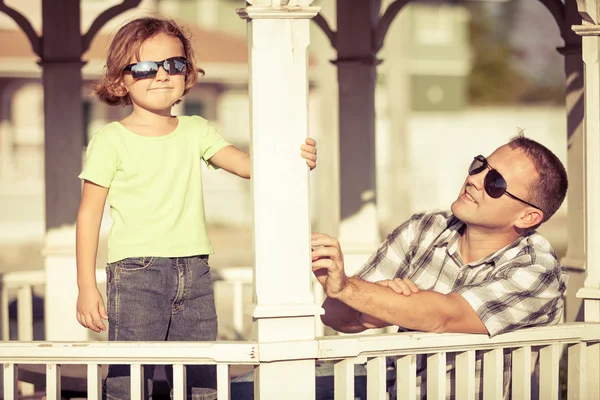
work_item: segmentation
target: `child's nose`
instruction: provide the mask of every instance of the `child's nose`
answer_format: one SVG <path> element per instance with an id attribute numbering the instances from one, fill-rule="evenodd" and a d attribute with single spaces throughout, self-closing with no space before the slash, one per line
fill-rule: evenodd
<path id="1" fill-rule="evenodd" d="M 163 67 L 162 66 L 158 69 L 155 80 L 159 80 L 161 81 L 165 80 L 169 80 L 169 75 Z"/>

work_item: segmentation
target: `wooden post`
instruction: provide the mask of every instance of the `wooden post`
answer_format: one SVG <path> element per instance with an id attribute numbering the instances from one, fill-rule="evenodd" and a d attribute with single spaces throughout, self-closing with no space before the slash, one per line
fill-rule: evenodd
<path id="1" fill-rule="evenodd" d="M 321 312 L 319 306 L 315 304 L 311 292 L 309 195 L 308 190 L 308 168 L 300 156 L 299 147 L 308 135 L 308 105 L 307 50 L 309 43 L 309 22 L 319 11 L 319 7 L 311 7 L 308 0 L 285 5 L 276 0 L 255 0 L 252 5 L 238 11 L 241 17 L 247 20 L 250 61 L 250 75 L 251 127 L 250 142 L 252 166 L 254 260 L 254 334 L 259 343 L 314 338 L 315 316 Z M 280 399 L 291 395 L 304 399 L 315 399 L 315 361 L 308 360 L 261 363 L 255 370 L 255 400 Z"/>

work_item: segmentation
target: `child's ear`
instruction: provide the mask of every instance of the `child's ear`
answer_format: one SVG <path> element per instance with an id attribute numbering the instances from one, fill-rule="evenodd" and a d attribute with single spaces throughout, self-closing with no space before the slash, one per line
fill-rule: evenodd
<path id="1" fill-rule="evenodd" d="M 125 85 L 123 81 L 119 81 L 121 82 L 117 82 L 110 86 L 110 90 L 112 94 L 116 96 L 121 97 L 125 96 L 128 92 L 128 88 Z"/>

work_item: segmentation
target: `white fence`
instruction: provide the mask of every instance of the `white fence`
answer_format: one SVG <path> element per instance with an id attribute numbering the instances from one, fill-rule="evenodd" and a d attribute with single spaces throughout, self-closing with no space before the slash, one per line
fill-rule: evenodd
<path id="1" fill-rule="evenodd" d="M 394 375 L 398 382 L 397 393 L 399 399 L 415 399 L 419 383 L 416 365 L 416 354 L 425 354 L 427 359 L 427 399 L 446 399 L 446 359 L 451 355 L 456 358 L 455 387 L 451 388 L 457 399 L 476 399 L 476 352 L 483 352 L 483 387 L 484 399 L 502 399 L 504 348 L 512 352 L 511 399 L 531 399 L 532 379 L 531 351 L 539 351 L 540 359 L 539 381 L 532 384 L 538 386 L 540 399 L 551 400 L 560 398 L 559 377 L 559 362 L 562 346 L 567 348 L 568 362 L 567 399 L 600 399 L 599 367 L 600 363 L 600 324 L 580 324 L 528 329 L 491 338 L 483 335 L 417 333 L 369 336 L 360 335 L 336 336 L 304 341 L 266 343 L 242 342 L 192 343 L 188 342 L 132 343 L 79 343 L 7 342 L 0 345 L 0 363 L 4 364 L 4 398 L 8 400 L 17 399 L 16 386 L 19 365 L 42 364 L 46 365 L 46 391 L 49 400 L 60 399 L 61 381 L 61 367 L 65 365 L 85 365 L 87 369 L 87 398 L 100 399 L 101 364 L 126 364 L 131 366 L 132 377 L 131 384 L 132 399 L 143 399 L 143 364 L 174 365 L 174 399 L 183 399 L 185 384 L 184 365 L 199 364 L 217 365 L 218 399 L 230 399 L 229 369 L 231 365 L 257 365 L 264 363 L 313 359 L 317 362 L 334 363 L 335 400 L 354 400 L 354 364 L 366 362 L 367 399 L 386 399 L 387 372 L 386 356 L 398 356 L 397 367 Z M 281 393 L 281 398 L 295 399 L 294 394 Z"/>

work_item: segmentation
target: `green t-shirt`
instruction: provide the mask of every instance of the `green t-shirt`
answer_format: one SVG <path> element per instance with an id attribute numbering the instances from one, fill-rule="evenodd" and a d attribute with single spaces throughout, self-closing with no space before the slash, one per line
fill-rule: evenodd
<path id="1" fill-rule="evenodd" d="M 108 243 L 108 261 L 113 262 L 130 257 L 179 257 L 214 253 L 207 233 L 204 210 L 201 165 L 203 159 L 210 168 L 209 158 L 229 144 L 203 117 L 178 117 L 179 124 L 173 132 L 165 136 L 147 137 L 134 134 L 118 122 L 110 123 L 93 136 L 87 148 L 85 165 L 80 178 L 108 188 L 108 201 L 113 222 Z"/>

